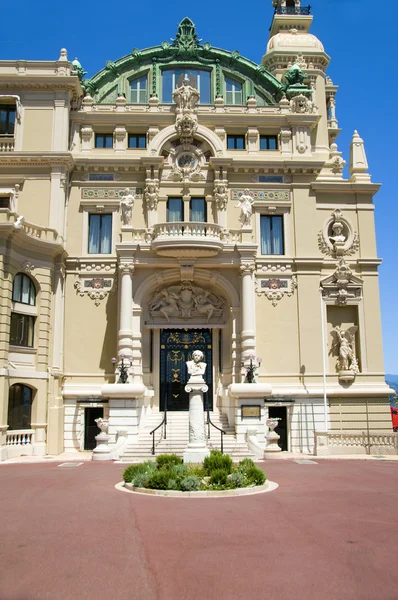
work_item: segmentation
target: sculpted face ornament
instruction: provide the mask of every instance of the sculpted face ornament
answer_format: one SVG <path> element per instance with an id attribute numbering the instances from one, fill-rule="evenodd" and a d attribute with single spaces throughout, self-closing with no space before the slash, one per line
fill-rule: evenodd
<path id="1" fill-rule="evenodd" d="M 195 350 L 192 354 L 192 360 L 186 362 L 188 372 L 192 380 L 192 376 L 203 376 L 205 373 L 207 365 L 203 362 L 204 358 L 203 352 L 199 350 Z"/>

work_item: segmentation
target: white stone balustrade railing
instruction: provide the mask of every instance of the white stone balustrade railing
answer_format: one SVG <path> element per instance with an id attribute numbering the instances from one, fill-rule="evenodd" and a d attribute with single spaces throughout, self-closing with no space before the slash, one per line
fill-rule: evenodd
<path id="1" fill-rule="evenodd" d="M 28 429 L 24 430 L 8 430 L 6 433 L 6 446 L 24 446 L 28 444 L 34 444 L 34 437 L 35 431 L 32 429 Z"/>
<path id="2" fill-rule="evenodd" d="M 52 243 L 57 242 L 62 244 L 63 239 L 55 229 L 41 226 L 27 222 L 24 219 L 18 227 L 22 230 L 29 236 L 38 240 Z M 17 223 L 19 216 L 15 212 L 5 211 L 0 214 L 0 225 L 4 223 L 15 224 Z"/>
<path id="3" fill-rule="evenodd" d="M 171 222 L 167 223 L 161 223 L 154 226 L 153 231 L 153 240 L 176 238 L 203 238 L 220 240 L 221 238 L 223 228 L 220 225 L 216 224 L 189 222 Z"/>
<path id="4" fill-rule="evenodd" d="M 12 137 L 7 137 L 9 138 L 4 137 L 0 137 L 0 152 L 10 152 L 14 151 L 14 138 Z"/>
<path id="5" fill-rule="evenodd" d="M 315 432 L 315 442 L 316 454 L 349 454 L 353 453 L 372 454 L 398 454 L 398 434 L 391 431 L 360 431 L 356 432 Z"/>

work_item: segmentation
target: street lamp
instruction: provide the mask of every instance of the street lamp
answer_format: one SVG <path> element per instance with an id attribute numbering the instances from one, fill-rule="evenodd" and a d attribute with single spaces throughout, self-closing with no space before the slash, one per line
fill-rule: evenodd
<path id="1" fill-rule="evenodd" d="M 120 373 L 120 379 L 123 384 L 127 383 L 128 379 L 128 370 L 132 365 L 132 361 L 130 357 L 129 361 L 130 359 L 130 364 L 125 364 L 124 360 L 128 358 L 125 354 L 121 354 L 120 356 L 121 360 L 121 365 L 120 363 L 117 367 Z M 112 361 L 113 365 L 116 366 L 117 362 L 117 358 L 113 356 Z"/>
<path id="2" fill-rule="evenodd" d="M 262 362 L 262 358 L 261 357 L 257 357 L 256 361 L 258 361 L 256 363 L 252 362 L 256 359 L 254 355 L 250 355 L 249 357 L 250 361 L 249 365 L 246 368 L 246 379 L 248 383 L 254 383 L 256 370 L 260 368 Z M 242 367 L 245 367 L 245 362 L 242 358 Z"/>

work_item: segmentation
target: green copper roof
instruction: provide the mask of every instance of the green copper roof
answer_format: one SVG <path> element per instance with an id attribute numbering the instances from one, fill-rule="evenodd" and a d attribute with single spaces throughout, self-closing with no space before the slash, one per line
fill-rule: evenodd
<path id="1" fill-rule="evenodd" d="M 123 79 L 131 79 L 141 71 L 151 70 L 152 74 L 150 93 L 159 94 L 159 85 L 158 81 L 161 67 L 168 65 L 177 67 L 188 66 L 198 69 L 202 67 L 214 69 L 215 73 L 214 91 L 216 95 L 222 92 L 222 71 L 245 78 L 267 98 L 267 103 L 272 104 L 278 101 L 282 94 L 284 86 L 262 66 L 241 56 L 237 50 L 232 52 L 214 47 L 208 42 L 202 44 L 198 37 L 194 23 L 187 16 L 179 24 L 175 37 L 170 43 L 165 41 L 160 45 L 141 50 L 135 49 L 128 55 L 121 58 L 115 62 L 108 61 L 104 69 L 99 72 L 89 80 L 84 81 L 85 89 L 92 94 L 96 93 L 100 97 L 104 97 L 103 92 L 119 85 L 119 81 Z"/>

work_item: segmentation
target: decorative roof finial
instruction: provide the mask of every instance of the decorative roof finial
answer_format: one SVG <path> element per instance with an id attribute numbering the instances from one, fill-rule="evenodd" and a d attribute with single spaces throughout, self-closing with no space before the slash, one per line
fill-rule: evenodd
<path id="1" fill-rule="evenodd" d="M 372 178 L 368 172 L 368 164 L 363 139 L 359 135 L 357 130 L 355 130 L 353 136 L 350 147 L 350 161 L 349 172 L 351 176 L 349 180 L 353 182 L 370 183 Z"/>

